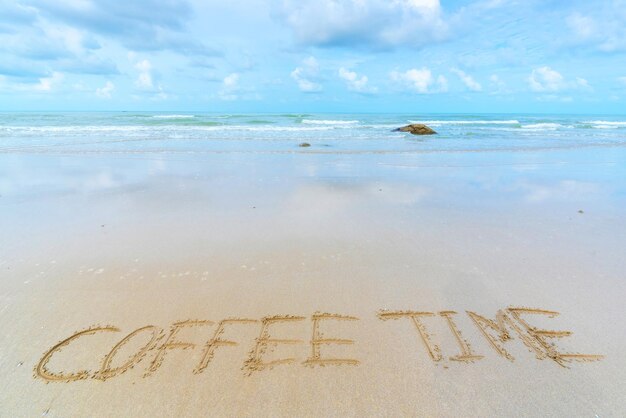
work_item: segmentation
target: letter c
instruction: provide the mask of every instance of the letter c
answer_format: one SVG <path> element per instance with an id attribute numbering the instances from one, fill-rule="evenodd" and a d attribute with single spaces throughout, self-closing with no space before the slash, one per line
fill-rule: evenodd
<path id="1" fill-rule="evenodd" d="M 82 370 L 72 373 L 65 374 L 61 373 L 55 373 L 48 370 L 46 366 L 54 354 L 73 341 L 81 336 L 92 335 L 98 332 L 119 332 L 120 330 L 115 327 L 99 327 L 95 328 L 91 328 L 78 332 L 66 339 L 56 344 L 48 351 L 44 355 L 37 365 L 35 369 L 36 376 L 48 381 L 63 382 L 68 382 L 85 379 L 89 377 L 90 372 L 86 370 Z"/>

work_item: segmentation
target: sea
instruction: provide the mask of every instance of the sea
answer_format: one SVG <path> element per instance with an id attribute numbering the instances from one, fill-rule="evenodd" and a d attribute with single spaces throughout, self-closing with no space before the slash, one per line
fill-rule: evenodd
<path id="1" fill-rule="evenodd" d="M 505 151 L 524 151 L 589 147 L 626 147 L 626 116 L 578 115 L 486 114 L 378 114 L 264 113 L 232 114 L 196 112 L 129 112 L 22 112 L 0 113 L 0 152 L 7 153 L 287 153 L 407 153 Z M 437 131 L 438 135 L 417 136 L 392 130 L 410 123 L 423 123 Z M 310 147 L 300 147 L 305 141 Z"/>

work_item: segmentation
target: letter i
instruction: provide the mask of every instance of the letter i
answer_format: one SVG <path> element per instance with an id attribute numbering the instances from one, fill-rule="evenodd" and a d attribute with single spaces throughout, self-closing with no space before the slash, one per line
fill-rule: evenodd
<path id="1" fill-rule="evenodd" d="M 469 362 L 482 359 L 484 356 L 480 355 L 476 355 L 472 353 L 471 349 L 468 342 L 462 338 L 462 334 L 453 320 L 452 316 L 458 314 L 454 311 L 440 311 L 439 315 L 446 318 L 448 325 L 458 344 L 461 350 L 461 353 L 462 354 L 450 357 L 450 360 L 455 361 L 460 361 Z"/>

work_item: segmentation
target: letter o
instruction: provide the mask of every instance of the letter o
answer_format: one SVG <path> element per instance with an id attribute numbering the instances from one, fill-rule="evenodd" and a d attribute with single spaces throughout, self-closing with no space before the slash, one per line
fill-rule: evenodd
<path id="1" fill-rule="evenodd" d="M 98 373 L 93 377 L 98 379 L 105 380 L 116 376 L 125 372 L 130 368 L 141 361 L 145 355 L 153 346 L 158 339 L 162 329 L 155 326 L 150 325 L 137 329 L 129 334 L 116 344 L 105 358 Z M 140 349 L 132 358 L 122 365 L 111 370 L 111 364 L 114 357 L 118 350 L 138 334 L 148 330 L 152 331 L 152 336 L 149 342 Z"/>

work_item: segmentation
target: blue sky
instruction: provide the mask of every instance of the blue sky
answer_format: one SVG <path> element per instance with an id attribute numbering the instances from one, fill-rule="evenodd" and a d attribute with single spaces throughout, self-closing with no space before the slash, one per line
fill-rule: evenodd
<path id="1" fill-rule="evenodd" d="M 467 0 L 203 0 L 0 0 L 0 110 L 148 110 L 373 112 L 495 112 L 626 113 L 626 0 L 603 1 Z"/>

